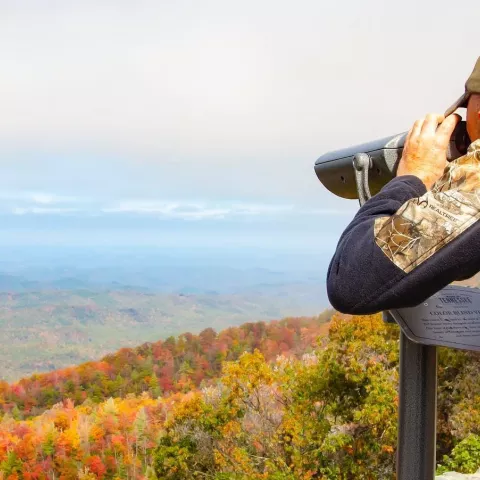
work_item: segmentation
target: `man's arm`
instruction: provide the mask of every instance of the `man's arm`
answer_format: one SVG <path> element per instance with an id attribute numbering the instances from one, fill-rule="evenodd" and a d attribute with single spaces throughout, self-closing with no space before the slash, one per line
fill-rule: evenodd
<path id="1" fill-rule="evenodd" d="M 361 208 L 341 237 L 328 271 L 327 288 L 330 301 L 335 308 L 346 313 L 371 313 L 383 310 L 417 305 L 437 291 L 455 280 L 472 276 L 480 269 L 480 231 L 477 221 L 480 216 L 480 204 L 476 204 L 474 198 L 466 188 L 445 189 L 444 177 L 448 177 L 449 181 L 459 173 L 450 164 L 441 179 L 433 185 L 444 170 L 446 162 L 446 150 L 451 134 L 458 120 L 456 116 L 449 117 L 437 128 L 438 123 L 443 122 L 441 116 L 430 115 L 415 124 L 409 134 L 398 171 L 399 176 L 390 182 Z"/>

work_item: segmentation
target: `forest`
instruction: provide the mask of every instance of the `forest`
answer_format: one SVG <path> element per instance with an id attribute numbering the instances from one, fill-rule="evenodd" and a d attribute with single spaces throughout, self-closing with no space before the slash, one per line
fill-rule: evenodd
<path id="1" fill-rule="evenodd" d="M 299 479 L 394 479 L 398 396 L 398 326 L 384 323 L 380 315 L 354 317 L 326 312 L 318 317 L 286 319 L 270 323 L 250 323 L 218 333 L 209 328 L 198 335 L 188 334 L 132 349 L 124 349 L 99 361 L 25 379 L 15 384 L 2 384 L 0 392 L 0 479 L 85 479 L 213 479 L 217 480 L 258 479 L 290 480 Z M 438 472 L 450 469 L 466 473 L 475 471 L 480 465 L 480 385 L 478 381 L 480 358 L 476 353 L 442 349 L 439 354 L 438 441 L 437 450 Z"/>
<path id="2" fill-rule="evenodd" d="M 279 354 L 299 355 L 312 349 L 318 336 L 327 334 L 330 311 L 326 311 L 316 317 L 285 318 L 281 321 L 246 323 L 239 327 L 230 327 L 218 333 L 209 327 L 197 335 L 186 333 L 176 337 L 171 336 L 164 340 L 153 343 L 146 343 L 136 348 L 124 348 L 96 362 L 88 362 L 81 365 L 27 377 L 14 384 L 0 382 L 0 395 L 4 412 L 13 411 L 18 419 L 40 414 L 46 409 L 68 397 L 78 405 L 86 400 L 99 402 L 111 397 L 125 397 L 128 393 L 137 395 L 148 391 L 153 397 L 175 392 L 188 392 L 209 380 L 220 376 L 223 361 L 238 359 L 242 353 L 259 349 L 268 361 L 273 360 Z"/>

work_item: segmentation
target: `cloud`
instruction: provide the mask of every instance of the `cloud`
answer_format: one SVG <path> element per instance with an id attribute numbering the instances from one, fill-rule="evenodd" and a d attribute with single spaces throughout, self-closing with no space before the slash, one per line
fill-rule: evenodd
<path id="1" fill-rule="evenodd" d="M 127 200 L 119 203 L 113 206 L 102 208 L 103 213 L 123 213 L 151 215 L 175 219 L 193 220 L 214 219 L 222 219 L 234 217 L 250 216 L 287 214 L 293 210 L 293 206 L 285 205 L 269 205 L 238 203 L 228 204 L 177 202 L 149 200 Z"/>
<path id="2" fill-rule="evenodd" d="M 11 210 L 11 214 L 18 215 L 25 215 L 29 214 L 42 215 L 62 215 L 75 214 L 82 213 L 81 210 L 75 208 L 59 207 L 16 207 Z"/>
<path id="3" fill-rule="evenodd" d="M 69 197 L 47 192 L 39 193 L 21 192 L 10 194 L 5 192 L 0 195 L 3 200 L 0 206 L 0 212 L 16 215 L 68 215 L 85 216 L 114 215 L 118 217 L 129 215 L 171 220 L 214 220 L 237 219 L 293 218 L 300 216 L 335 216 L 348 214 L 352 211 L 333 208 L 306 208 L 300 205 L 288 204 L 233 202 L 216 202 L 210 201 L 194 202 L 186 200 L 179 200 L 173 201 L 157 199 L 127 199 L 114 202 L 108 201 L 104 202 L 85 197 Z"/>
<path id="4" fill-rule="evenodd" d="M 57 195 L 58 194 L 44 193 L 39 192 L 37 193 L 26 193 L 25 198 L 30 200 L 38 204 L 46 204 L 44 205 L 54 204 L 77 203 L 81 198 L 76 197 Z"/>
<path id="5" fill-rule="evenodd" d="M 217 208 L 205 205 L 173 202 L 157 201 L 127 200 L 112 206 L 102 208 L 102 212 L 109 214 L 136 214 L 161 216 L 171 218 L 193 219 L 218 218 L 223 218 L 230 213 L 230 209 L 226 208 Z"/>
<path id="6" fill-rule="evenodd" d="M 31 214 L 36 215 L 69 215 L 78 214 L 80 215 L 88 213 L 91 201 L 85 198 L 60 195 L 55 193 L 39 192 L 21 192 L 4 191 L 0 193 L 0 213 L 7 214 L 12 214 L 18 216 L 23 216 Z"/>
<path id="7" fill-rule="evenodd" d="M 34 202 L 42 204 L 48 204 L 55 203 L 55 197 L 51 195 L 39 193 L 40 194 L 32 194 L 31 198 Z"/>
<path id="8" fill-rule="evenodd" d="M 79 197 L 61 195 L 53 193 L 39 192 L 28 192 L 2 190 L 4 191 L 0 191 L 0 200 L 7 201 L 19 201 L 42 205 L 61 204 L 75 203 L 83 201 L 85 200 Z"/>

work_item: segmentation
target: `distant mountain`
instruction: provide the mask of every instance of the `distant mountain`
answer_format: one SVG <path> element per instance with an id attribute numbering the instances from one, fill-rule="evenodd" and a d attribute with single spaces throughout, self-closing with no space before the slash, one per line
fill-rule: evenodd
<path id="1" fill-rule="evenodd" d="M 0 381 L 0 407 L 7 412 L 14 408 L 23 415 L 36 415 L 62 400 L 71 399 L 78 405 L 88 398 L 97 403 L 112 397 L 124 397 L 129 394 L 148 392 L 153 396 L 165 395 L 174 392 L 187 392 L 219 376 L 223 361 L 238 359 L 243 352 L 251 352 L 257 349 L 270 361 L 280 354 L 297 356 L 312 349 L 318 337 L 327 334 L 330 310 L 318 316 L 289 318 L 279 321 L 247 323 L 239 327 L 231 327 L 218 333 L 210 327 L 195 335 L 188 333 L 132 348 L 124 348 L 95 362 L 89 362 L 78 366 L 31 376 L 11 385 Z M 123 314 L 132 317 L 139 315 L 135 309 L 128 309 Z M 83 313 L 88 317 L 88 309 Z"/>
<path id="2" fill-rule="evenodd" d="M 267 268 L 212 265 L 187 264 L 188 259 L 169 259 L 167 253 L 160 257 L 154 253 L 139 258 L 135 254 L 109 257 L 108 253 L 83 252 L 82 257 L 66 251 L 64 258 L 46 257 L 42 251 L 25 263 L 21 257 L 0 261 L 0 328 L 3 344 L 0 354 L 0 379 L 11 381 L 33 373 L 49 371 L 95 359 L 124 346 L 134 346 L 140 343 L 179 334 L 187 330 L 195 334 L 210 326 L 220 329 L 252 320 L 269 320 L 290 315 L 311 315 L 328 306 L 322 277 L 313 270 L 289 268 L 284 271 Z"/>
<path id="3" fill-rule="evenodd" d="M 0 274 L 0 291 L 8 291 L 17 292 L 24 291 L 31 288 L 36 288 L 39 283 L 30 281 L 22 276 L 5 274 Z"/>
<path id="4" fill-rule="evenodd" d="M 0 331 L 2 335 L 2 347 L 0 351 L 0 378 L 11 381 L 36 372 L 49 371 L 98 358 L 123 346 L 132 346 L 189 331 L 195 334 L 210 326 L 220 329 L 252 320 L 269 320 L 294 314 L 312 315 L 326 306 L 319 296 L 320 287 L 313 285 L 292 284 L 244 289 L 236 293 L 213 292 L 192 294 L 190 289 L 185 289 L 180 293 L 167 293 L 138 290 L 134 288 L 96 289 L 87 288 L 65 289 L 52 288 L 37 290 L 0 292 Z M 80 285 L 78 281 L 68 280 L 68 286 Z"/>
<path id="5" fill-rule="evenodd" d="M 183 293 L 202 294 L 214 292 L 226 294 L 239 293 L 253 290 L 259 292 L 263 290 L 284 285 L 301 284 L 310 285 L 314 284 L 321 285 L 325 279 L 319 273 L 300 271 L 278 271 L 256 268 L 246 269 L 226 267 L 195 267 L 160 265 L 145 266 L 114 266 L 82 268 L 78 266 L 55 268 L 26 268 L 12 272 L 0 272 L 0 292 L 30 292 L 50 290 L 75 290 L 79 289 L 98 290 L 126 290 L 147 291 L 159 293 Z"/>
<path id="6" fill-rule="evenodd" d="M 0 353 L 0 378 L 10 382 L 35 373 L 50 371 L 96 359 L 121 347 L 129 347 L 188 331 L 194 334 L 212 326 L 218 330 L 246 322 L 252 319 L 265 321 L 292 315 L 312 315 L 328 307 L 323 276 L 328 258 L 319 255 L 264 252 L 245 249 L 193 250 L 145 248 L 126 249 L 59 247 L 2 247 L 0 251 L 0 332 L 3 338 Z"/>

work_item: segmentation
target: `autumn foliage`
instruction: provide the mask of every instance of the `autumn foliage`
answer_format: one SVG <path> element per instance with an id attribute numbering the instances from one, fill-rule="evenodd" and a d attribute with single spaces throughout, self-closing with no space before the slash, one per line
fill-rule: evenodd
<path id="1" fill-rule="evenodd" d="M 228 338 L 236 354 L 224 351 L 218 375 L 205 375 L 195 388 L 195 362 L 190 364 L 190 371 L 175 369 L 169 394 L 157 395 L 150 386 L 140 393 L 128 393 L 117 398 L 85 399 L 77 404 L 65 393 L 61 401 L 39 415 L 21 419 L 22 409 L 5 408 L 0 423 L 0 479 L 62 480 L 175 479 L 253 480 L 342 479 L 394 479 L 397 425 L 398 343 L 399 332 L 396 326 L 384 323 L 379 315 L 351 317 L 335 314 L 330 321 L 328 338 L 315 329 L 324 322 L 317 319 L 290 320 L 272 324 L 250 324 L 246 330 L 231 330 L 210 336 L 208 351 L 219 351 L 212 347 L 218 338 Z M 475 354 L 442 349 L 440 356 L 439 403 L 439 459 L 466 471 L 477 467 L 480 460 L 479 449 L 480 387 L 476 377 L 480 361 Z M 287 326 L 293 321 L 301 324 L 290 348 L 273 348 L 264 332 L 275 332 L 285 338 L 278 325 Z M 192 335 L 190 342 L 175 352 L 184 363 L 189 352 L 195 359 L 208 358 Z M 252 338 L 262 339 L 242 352 L 236 341 L 247 332 L 258 332 Z M 306 339 L 314 330 L 318 340 L 313 349 Z M 189 389 L 175 387 L 175 382 L 181 380 Z M 289 343 L 279 337 L 273 340 L 277 345 Z M 3 390 L 8 394 L 21 383 Z M 116 364 L 105 359 L 100 364 Z M 299 350 L 303 341 L 305 352 Z"/>
<path id="2" fill-rule="evenodd" d="M 109 397 L 124 397 L 129 394 L 139 395 L 147 391 L 154 397 L 175 392 L 186 392 L 221 374 L 222 362 L 238 359 L 243 352 L 257 349 L 270 361 L 280 354 L 299 355 L 312 348 L 318 335 L 326 335 L 328 328 L 326 324 L 330 315 L 328 311 L 316 317 L 287 318 L 280 321 L 247 323 L 239 327 L 232 327 L 218 333 L 210 327 L 197 335 L 187 333 L 154 343 L 146 343 L 136 348 L 125 348 L 96 362 L 89 362 L 81 365 L 44 374 L 37 374 L 11 385 L 0 381 L 0 408 L 18 418 L 38 415 L 67 397 L 79 405 L 87 399 L 98 403 Z"/>

